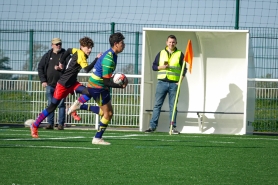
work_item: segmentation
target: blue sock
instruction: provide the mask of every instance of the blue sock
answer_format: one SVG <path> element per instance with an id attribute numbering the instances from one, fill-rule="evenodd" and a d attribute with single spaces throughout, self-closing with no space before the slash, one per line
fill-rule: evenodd
<path id="1" fill-rule="evenodd" d="M 100 109 L 99 106 L 90 106 L 86 104 L 82 104 L 80 107 L 81 110 L 88 110 L 94 113 L 99 114 Z"/>
<path id="2" fill-rule="evenodd" d="M 79 102 L 84 103 L 90 100 L 90 99 L 91 98 L 86 95 L 81 95 L 78 99 Z"/>
<path id="3" fill-rule="evenodd" d="M 95 136 L 95 138 L 102 138 L 102 136 L 106 129 L 108 125 L 108 124 L 110 121 L 105 119 L 103 116 L 99 123 L 98 130 Z"/>
<path id="4" fill-rule="evenodd" d="M 42 111 L 39 115 L 34 123 L 34 127 L 38 128 L 41 123 L 49 114 L 47 110 L 46 109 Z"/>

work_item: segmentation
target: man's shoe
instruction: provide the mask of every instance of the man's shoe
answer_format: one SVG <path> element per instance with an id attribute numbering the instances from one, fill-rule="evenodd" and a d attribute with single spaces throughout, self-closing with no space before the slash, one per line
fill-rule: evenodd
<path id="1" fill-rule="evenodd" d="M 50 129 L 53 130 L 53 125 L 49 124 L 45 127 L 42 128 L 46 129 Z"/>
<path id="2" fill-rule="evenodd" d="M 60 124 L 59 124 L 57 129 L 60 130 L 64 130 L 64 126 Z"/>
<path id="3" fill-rule="evenodd" d="M 145 133 L 153 133 L 154 131 L 154 130 L 150 128 L 146 130 L 145 129 Z"/>
<path id="4" fill-rule="evenodd" d="M 38 134 L 38 128 L 34 127 L 33 124 L 35 123 L 30 124 L 31 137 L 32 136 L 34 138 L 38 138 L 39 137 Z"/>
<path id="5" fill-rule="evenodd" d="M 76 111 L 75 111 L 71 113 L 71 116 L 75 119 L 73 120 L 80 121 L 81 119 L 81 118 L 77 113 Z"/>
<path id="6" fill-rule="evenodd" d="M 180 132 L 175 129 L 174 127 L 172 130 L 172 134 L 180 134 Z"/>
<path id="7" fill-rule="evenodd" d="M 81 104 L 77 99 L 70 107 L 68 110 L 67 114 L 69 115 L 73 112 L 80 109 Z"/>
<path id="8" fill-rule="evenodd" d="M 105 141 L 101 138 L 96 138 L 94 137 L 92 141 L 92 144 L 101 145 L 110 145 L 111 143 Z"/>

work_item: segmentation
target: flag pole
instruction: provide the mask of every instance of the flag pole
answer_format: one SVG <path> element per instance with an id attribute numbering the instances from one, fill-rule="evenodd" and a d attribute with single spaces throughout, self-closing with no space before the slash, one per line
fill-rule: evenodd
<path id="1" fill-rule="evenodd" d="M 174 121 L 175 114 L 177 105 L 178 98 L 180 90 L 180 87 L 182 79 L 182 74 L 183 74 L 186 63 L 187 62 L 183 62 L 182 70 L 180 76 L 178 83 L 178 87 L 175 99 L 174 106 L 172 113 L 172 117 L 170 127 L 169 133 L 171 136 L 172 132 Z"/>
<path id="2" fill-rule="evenodd" d="M 188 42 L 184 56 L 184 61 L 183 63 L 181 72 L 180 77 L 178 83 L 178 87 L 176 95 L 173 109 L 172 113 L 172 117 L 170 127 L 169 133 L 171 136 L 173 127 L 175 115 L 177 107 L 177 103 L 180 91 L 181 81 L 182 81 L 182 77 L 186 63 L 187 61 L 189 64 L 189 69 L 190 73 L 191 73 L 193 57 L 193 53 L 191 40 L 188 40 Z"/>

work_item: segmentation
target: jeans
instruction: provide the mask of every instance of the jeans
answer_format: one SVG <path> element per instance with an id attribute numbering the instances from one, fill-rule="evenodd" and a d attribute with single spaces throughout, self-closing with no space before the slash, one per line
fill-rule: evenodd
<path id="1" fill-rule="evenodd" d="M 158 125 L 158 121 L 160 114 L 161 108 L 163 104 L 167 94 L 168 92 L 169 102 L 169 118 L 170 122 L 168 123 L 171 123 L 172 118 L 172 114 L 174 107 L 175 100 L 178 87 L 179 86 L 175 83 L 171 83 L 158 80 L 157 87 L 156 85 L 155 104 L 153 109 L 153 113 L 152 118 L 150 122 L 150 128 L 154 130 L 155 130 Z M 176 121 L 177 109 L 176 109 L 173 122 L 173 126 L 175 129 L 176 125 Z"/>
<path id="2" fill-rule="evenodd" d="M 65 106 L 64 99 L 62 99 L 58 106 L 59 110 L 59 117 L 58 121 L 60 125 L 64 126 L 65 120 Z M 51 102 L 54 92 L 55 88 L 51 86 L 46 86 L 46 95 L 48 103 L 48 107 L 51 103 Z M 54 111 L 48 115 L 47 118 L 48 123 L 52 125 L 53 127 L 54 123 L 54 117 L 55 111 Z"/>

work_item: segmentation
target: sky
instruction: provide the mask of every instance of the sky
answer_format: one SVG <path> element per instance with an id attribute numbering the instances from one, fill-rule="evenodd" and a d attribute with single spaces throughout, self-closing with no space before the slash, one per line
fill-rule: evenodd
<path id="1" fill-rule="evenodd" d="M 78 22 L 107 22 L 143 24 L 165 24 L 184 25 L 223 26 L 235 26 L 235 14 L 236 0 L 84 0 L 80 1 L 68 0 L 0 0 L 0 20 L 14 20 L 49 21 Z M 256 27 L 260 26 L 269 27 L 277 27 L 278 23 L 277 16 L 278 0 L 240 0 L 240 26 Z"/>

